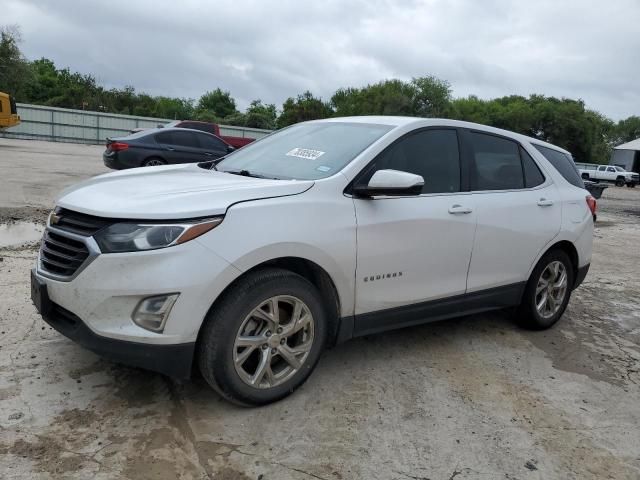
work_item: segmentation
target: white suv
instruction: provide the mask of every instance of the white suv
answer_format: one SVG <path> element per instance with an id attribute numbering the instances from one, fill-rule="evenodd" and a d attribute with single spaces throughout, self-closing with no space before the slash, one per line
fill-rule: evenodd
<path id="1" fill-rule="evenodd" d="M 49 220 L 32 278 L 32 299 L 45 320 L 58 331 L 91 350 L 115 360 L 185 379 L 196 365 L 208 383 L 228 399 L 244 405 L 261 405 L 287 396 L 309 376 L 325 347 L 361 335 L 504 307 L 518 307 L 517 320 L 531 328 L 548 328 L 563 314 L 573 289 L 583 281 L 590 264 L 595 203 L 585 190 L 569 154 L 562 149 L 528 137 L 480 125 L 448 120 L 372 116 L 311 121 L 286 128 L 212 163 L 142 168 L 98 176 L 63 192 Z"/>

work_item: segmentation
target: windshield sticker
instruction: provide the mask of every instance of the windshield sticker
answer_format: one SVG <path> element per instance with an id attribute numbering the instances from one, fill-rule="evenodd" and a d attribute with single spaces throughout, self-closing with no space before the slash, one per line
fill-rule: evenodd
<path id="1" fill-rule="evenodd" d="M 323 172 L 327 172 L 331 170 L 331 167 L 329 166 L 321 165 L 316 168 L 317 171 Z"/>
<path id="2" fill-rule="evenodd" d="M 292 156 L 310 160 L 314 160 L 322 156 L 325 152 L 317 150 L 302 148 L 295 148 L 286 153 L 287 156 Z"/>

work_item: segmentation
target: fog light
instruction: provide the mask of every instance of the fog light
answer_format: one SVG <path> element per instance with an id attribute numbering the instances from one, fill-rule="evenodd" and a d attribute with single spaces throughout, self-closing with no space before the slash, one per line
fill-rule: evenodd
<path id="1" fill-rule="evenodd" d="M 166 321 L 173 306 L 179 295 L 177 292 L 176 294 L 158 295 L 145 298 L 140 301 L 134 310 L 132 315 L 132 319 L 134 323 L 143 328 L 158 333 L 162 332 L 165 326 Z"/>

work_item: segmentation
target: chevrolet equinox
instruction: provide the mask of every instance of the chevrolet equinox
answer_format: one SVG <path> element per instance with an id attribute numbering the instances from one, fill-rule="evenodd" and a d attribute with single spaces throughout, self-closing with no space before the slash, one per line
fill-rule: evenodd
<path id="1" fill-rule="evenodd" d="M 261 405 L 283 398 L 308 379 L 325 347 L 362 335 L 511 306 L 518 321 L 527 328 L 550 328 L 563 315 L 572 291 L 583 281 L 590 264 L 596 202 L 585 190 L 569 152 L 536 139 L 481 125 L 449 120 L 370 116 L 321 120 L 298 124 L 274 133 L 218 160 L 195 164 L 148 167 L 98 176 L 63 191 L 49 218 L 31 280 L 33 301 L 45 321 L 65 336 L 107 358 L 181 378 L 188 378 L 195 367 L 222 396 L 241 405 Z"/>

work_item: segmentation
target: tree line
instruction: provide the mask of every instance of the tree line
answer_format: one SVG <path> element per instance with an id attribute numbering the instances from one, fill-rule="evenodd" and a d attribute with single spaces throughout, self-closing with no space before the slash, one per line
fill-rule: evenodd
<path id="1" fill-rule="evenodd" d="M 462 98 L 453 98 L 450 82 L 431 76 L 416 77 L 409 81 L 394 79 L 381 81 L 361 87 L 340 88 L 326 101 L 308 91 L 286 99 L 280 108 L 257 99 L 241 112 L 230 92 L 217 88 L 205 93 L 198 99 L 148 95 L 130 86 L 108 89 L 100 85 L 93 75 L 73 72 L 68 68 L 59 68 L 50 59 L 27 60 L 19 49 L 20 33 L 16 27 L 0 28 L 0 90 L 11 94 L 20 102 L 68 108 L 164 118 L 205 120 L 224 124 L 269 129 L 281 128 L 302 121 L 335 116 L 368 115 L 399 115 L 446 118 L 470 121 L 514 131 L 558 145 L 572 152 L 577 161 L 606 163 L 614 146 L 640 137 L 640 116 L 632 116 L 616 122 L 593 110 L 588 109 L 581 99 L 558 98 L 535 94 L 527 97 L 515 95 L 486 100 L 473 95 Z"/>

